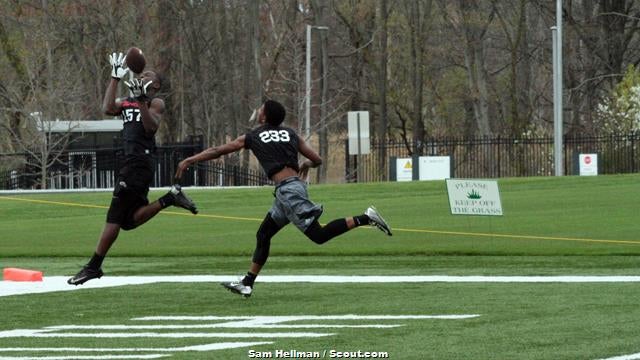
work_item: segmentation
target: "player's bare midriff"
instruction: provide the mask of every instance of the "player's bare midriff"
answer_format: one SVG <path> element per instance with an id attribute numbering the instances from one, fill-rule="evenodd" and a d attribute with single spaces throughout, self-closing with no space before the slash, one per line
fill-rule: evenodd
<path id="1" fill-rule="evenodd" d="M 284 168 L 272 176 L 271 180 L 276 184 L 285 179 L 290 177 L 297 176 L 298 176 L 298 172 L 294 169 L 289 167 L 284 167 Z"/>

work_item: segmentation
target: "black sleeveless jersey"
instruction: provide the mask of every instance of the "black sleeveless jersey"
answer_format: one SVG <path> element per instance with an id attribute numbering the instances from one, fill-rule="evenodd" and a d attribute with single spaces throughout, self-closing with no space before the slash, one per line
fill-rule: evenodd
<path id="1" fill-rule="evenodd" d="M 147 134 L 144 127 L 141 116 L 138 103 L 132 98 L 127 98 L 122 101 L 121 108 L 121 116 L 123 120 L 123 129 L 121 133 L 123 142 L 125 156 L 130 155 L 142 155 L 154 153 L 156 148 L 155 138 L 155 134 Z"/>
<path id="2" fill-rule="evenodd" d="M 298 160 L 298 153 L 299 139 L 295 131 L 287 127 L 277 126 L 267 124 L 254 129 L 246 134 L 244 147 L 251 150 L 258 160 L 261 166 L 269 178 L 284 168 L 289 167 L 299 171 Z"/>

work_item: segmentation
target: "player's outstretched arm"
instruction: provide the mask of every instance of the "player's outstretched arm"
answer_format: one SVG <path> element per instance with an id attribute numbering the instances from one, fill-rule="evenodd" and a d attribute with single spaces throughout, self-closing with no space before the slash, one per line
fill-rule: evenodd
<path id="1" fill-rule="evenodd" d="M 115 52 L 109 56 L 109 60 L 111 69 L 111 78 L 107 87 L 103 101 L 102 108 L 103 112 L 108 115 L 118 115 L 121 110 L 121 105 L 120 101 L 116 99 L 117 86 L 122 77 L 126 75 L 129 70 L 124 63 L 126 58 L 122 53 L 116 54 Z"/>
<path id="2" fill-rule="evenodd" d="M 181 161 L 178 166 L 175 176 L 176 179 L 180 179 L 188 167 L 195 163 L 215 159 L 227 154 L 238 151 L 244 148 L 245 140 L 245 134 L 236 139 L 223 145 L 211 147 Z"/>

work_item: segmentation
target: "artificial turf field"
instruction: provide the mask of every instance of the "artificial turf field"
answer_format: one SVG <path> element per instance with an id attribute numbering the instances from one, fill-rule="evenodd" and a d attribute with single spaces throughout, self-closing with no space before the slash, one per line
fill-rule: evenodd
<path id="1" fill-rule="evenodd" d="M 250 300 L 226 292 L 215 282 L 168 282 L 0 297 L 0 359 L 140 359 L 164 357 L 174 359 L 245 359 L 262 355 L 287 355 L 278 351 L 299 351 L 288 355 L 318 355 L 330 358 L 332 350 L 350 355 L 378 355 L 396 359 L 563 359 L 640 358 L 640 289 L 640 237 L 637 232 L 640 175 L 512 179 L 499 179 L 504 217 L 451 216 L 444 181 L 310 186 L 311 199 L 326 206 L 322 221 L 361 213 L 373 203 L 394 229 L 392 238 L 372 228 L 359 228 L 320 247 L 289 226 L 274 237 L 263 279 L 273 275 L 392 276 L 457 276 L 456 282 L 401 280 L 397 282 L 258 282 Z M 258 226 L 272 200 L 272 188 L 187 190 L 202 212 L 195 217 L 180 209 L 170 208 L 134 232 L 122 232 L 103 266 L 106 276 L 87 285 L 122 276 L 179 275 L 241 275 L 249 265 Z M 46 277 L 72 276 L 91 256 L 103 225 L 110 192 L 91 193 L 5 194 L 0 197 L 0 267 L 19 267 L 42 270 Z M 544 282 L 496 282 L 509 276 L 540 277 Z M 556 276 L 575 276 L 578 282 L 554 281 Z M 239 347 L 215 350 L 218 343 L 234 343 Z M 471 276 L 487 276 L 476 283 Z M 163 192 L 151 192 L 152 201 Z M 453 318 L 432 318 L 449 314 Z"/>

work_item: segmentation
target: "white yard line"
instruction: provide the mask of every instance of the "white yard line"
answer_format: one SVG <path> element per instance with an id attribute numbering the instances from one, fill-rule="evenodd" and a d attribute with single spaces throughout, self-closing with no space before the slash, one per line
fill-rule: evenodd
<path id="1" fill-rule="evenodd" d="M 248 323 L 239 324 L 235 323 L 231 324 L 227 323 L 217 323 L 215 324 L 174 325 L 64 325 L 47 327 L 47 329 L 62 330 L 163 330 L 196 329 L 240 328 L 259 329 L 300 329 L 349 328 L 394 328 L 402 325 L 385 325 L 381 324 L 363 325 L 327 324 L 314 324 L 296 325 L 292 324 L 288 325 L 254 324 Z M 194 319 L 198 321 L 201 319 Z"/>
<path id="2" fill-rule="evenodd" d="M 150 316 L 130 319 L 138 321 L 234 321 L 227 323 L 221 323 L 233 327 L 260 326 L 272 326 L 279 323 L 297 321 L 313 321 L 317 320 L 321 321 L 332 320 L 409 320 L 436 319 L 444 319 L 453 320 L 474 318 L 480 316 L 476 314 L 450 315 L 362 315 L 349 314 L 345 315 L 302 315 L 280 316 L 177 316 Z M 50 328 L 56 329 L 59 327 L 47 327 Z"/>
<path id="3" fill-rule="evenodd" d="M 329 275 L 264 275 L 259 277 L 259 282 L 270 283 L 422 283 L 435 283 L 439 282 L 454 283 L 601 283 L 640 282 L 640 276 L 449 276 L 443 275 L 421 276 L 351 276 Z M 104 278 L 91 280 L 83 285 L 77 286 L 67 285 L 68 276 L 45 276 L 41 282 L 24 282 L 0 281 L 0 297 L 4 296 L 62 291 L 66 291 L 132 285 L 159 283 L 214 283 L 237 280 L 237 275 L 202 275 L 180 276 L 106 276 Z"/>
<path id="4" fill-rule="evenodd" d="M 611 358 L 601 359 L 599 360 L 636 360 L 640 359 L 640 353 L 636 353 L 634 354 L 624 355 L 612 357 Z"/>
<path id="5" fill-rule="evenodd" d="M 152 354 L 148 355 L 112 355 L 80 356 L 75 355 L 73 356 L 54 356 L 32 357 L 33 356 L 25 357 L 12 357 L 0 356 L 0 360 L 104 360 L 127 359 L 154 359 L 167 357 L 172 355 Z"/>
<path id="6" fill-rule="evenodd" d="M 191 333 L 167 332 L 163 333 L 147 332 L 116 332 L 110 333 L 106 332 L 98 333 L 69 333 L 65 332 L 57 333 L 50 333 L 46 330 L 38 329 L 22 329 L 16 330 L 0 331 L 0 338 L 103 338 L 110 338 L 114 339 L 121 338 L 173 338 L 177 339 L 182 338 L 265 338 L 269 339 L 276 338 L 312 338 L 332 336 L 336 334 L 332 333 L 284 332 L 267 332 L 265 333 L 253 332 L 238 333 L 240 332 L 220 333 L 207 332 L 203 333 Z"/>
<path id="7" fill-rule="evenodd" d="M 101 353 L 114 352 L 193 352 L 205 352 L 215 350 L 238 348 L 272 344 L 274 342 L 225 342 L 223 343 L 217 343 L 180 347 L 156 348 L 88 348 L 68 347 L 18 348 L 0 348 L 0 352 L 23 352 L 27 351 L 36 352 L 97 352 Z"/>
<path id="8" fill-rule="evenodd" d="M 186 318 L 193 321 L 217 321 L 216 323 L 199 325 L 180 324 L 136 325 L 121 324 L 105 325 L 57 325 L 34 329 L 19 329 L 0 331 L 0 339 L 28 338 L 32 341 L 37 338 L 61 338 L 61 344 L 65 344 L 67 338 L 134 339 L 162 338 L 183 339 L 200 338 L 204 339 L 219 338 L 239 338 L 240 341 L 230 342 L 210 343 L 180 347 L 154 348 L 103 348 L 88 348 L 63 346 L 59 347 L 0 347 L 0 353 L 21 353 L 38 352 L 48 355 L 40 357 L 0 357 L 0 359 L 22 360 L 29 359 L 37 360 L 98 359 L 138 359 L 170 356 L 161 354 L 196 351 L 203 352 L 236 348 L 249 348 L 248 353 L 256 346 L 273 344 L 277 340 L 284 338 L 315 338 L 339 335 L 335 333 L 292 332 L 171 332 L 166 330 L 218 327 L 233 329 L 244 329 L 248 326 L 264 328 L 280 329 L 283 323 L 296 322 L 307 322 L 298 327 L 324 327 L 326 321 L 343 320 L 357 324 L 327 324 L 327 327 L 364 327 L 383 328 L 400 327 L 407 324 L 358 324 L 374 320 L 404 322 L 413 320 L 436 319 L 466 319 L 481 316 L 477 315 L 367 315 L 345 314 L 343 315 L 300 315 L 220 316 L 212 315 Z M 134 321 L 146 320 L 185 321 L 185 316 L 160 316 L 129 319 Z M 130 331 L 143 329 L 160 329 L 164 332 L 144 332 Z M 67 355 L 84 352 L 91 353 L 100 353 L 100 355 Z M 91 330 L 83 333 L 66 332 L 69 330 Z M 58 352 L 66 356 L 49 356 L 53 352 Z M 96 332 L 102 330 L 120 330 L 117 332 Z M 253 338 L 263 340 L 245 341 L 241 341 L 247 338 Z M 152 353 L 135 355 L 140 352 Z M 124 353 L 120 355 L 113 355 L 113 353 Z"/>

